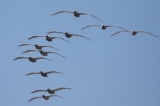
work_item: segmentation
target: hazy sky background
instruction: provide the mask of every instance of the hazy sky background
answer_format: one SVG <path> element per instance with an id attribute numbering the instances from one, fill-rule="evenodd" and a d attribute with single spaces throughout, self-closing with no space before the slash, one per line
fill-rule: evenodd
<path id="1" fill-rule="evenodd" d="M 95 24 L 117 25 L 130 30 L 141 30 L 150 32 L 160 36 L 160 32 L 159 27 L 160 23 L 159 18 L 160 20 L 160 0 L 0 0 L 0 25 L 1 33 L 0 46 L 1 52 L 0 59 L 1 57 L 0 97 L 0 106 L 71 106 L 160 106 L 160 39 L 143 33 L 136 36 L 132 36 L 128 33 L 121 33 L 113 37 L 109 36 L 120 29 L 114 28 L 109 28 L 106 30 L 102 30 L 97 27 L 91 27 L 82 31 L 80 29 L 86 25 Z M 51 45 L 61 50 L 59 51 L 55 51 L 54 49 L 46 48 L 43 50 L 48 51 L 54 51 L 67 57 L 63 58 L 54 54 L 50 54 L 47 58 L 51 59 L 54 61 L 52 62 L 45 60 L 40 60 L 36 63 L 32 63 L 27 60 L 21 60 L 13 61 L 14 57 L 23 56 L 41 57 L 40 53 L 32 52 L 34 53 L 23 54 L 22 51 L 30 49 L 35 49 L 31 46 L 19 47 L 16 46 L 23 43 L 27 43 L 45 45 Z M 89 41 L 79 37 L 75 37 L 68 39 L 60 34 L 50 34 L 50 36 L 55 36 L 64 38 L 73 43 L 69 44 L 61 40 L 56 40 L 53 42 L 48 42 L 41 38 L 37 38 L 29 41 L 28 38 L 34 35 L 46 35 L 46 32 L 54 30 L 84 35 L 93 41 Z M 43 95 L 50 95 L 46 92 L 31 94 L 30 92 L 37 89 L 45 89 L 49 88 L 54 89 L 61 87 L 69 87 L 73 90 L 64 90 L 57 92 L 57 95 L 63 96 L 65 99 L 54 97 L 47 101 L 39 99 L 29 102 L 27 102 L 30 98 Z M 103 20 L 103 23 L 98 21 L 92 17 L 88 16 L 82 16 L 79 18 L 75 18 L 72 14 L 66 13 L 56 15 L 51 17 L 52 13 L 62 10 L 71 11 L 76 11 L 92 14 Z M 47 71 L 51 70 L 55 70 L 63 73 L 63 75 L 57 74 L 50 74 L 48 78 L 45 78 L 38 75 L 26 76 L 24 75 L 31 72 Z"/>

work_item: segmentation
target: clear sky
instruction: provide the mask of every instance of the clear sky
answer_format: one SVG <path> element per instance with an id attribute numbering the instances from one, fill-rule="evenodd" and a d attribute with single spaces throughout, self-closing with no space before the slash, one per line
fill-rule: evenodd
<path id="1" fill-rule="evenodd" d="M 141 33 L 136 36 L 132 36 L 128 33 L 121 33 L 114 36 L 109 36 L 113 33 L 121 29 L 116 28 L 109 28 L 106 30 L 102 30 L 98 27 L 91 27 L 82 31 L 81 28 L 87 25 L 96 24 L 117 25 L 129 30 L 147 31 L 159 36 L 160 36 L 160 32 L 159 27 L 160 23 L 159 18 L 160 20 L 160 0 L 0 0 L 0 27 L 1 33 L 0 46 L 1 52 L 0 59 L 1 57 L 0 94 L 0 106 L 71 106 L 160 106 L 160 39 L 150 35 Z M 23 54 L 22 51 L 30 49 L 35 49 L 31 46 L 20 47 L 16 46 L 23 43 L 37 44 L 44 45 L 50 45 L 61 50 L 58 51 L 48 48 L 43 49 L 46 51 L 55 51 L 67 57 L 63 58 L 54 54 L 50 54 L 47 58 L 51 59 L 54 61 L 40 60 L 36 63 L 32 63 L 25 59 L 14 61 L 12 60 L 19 56 L 24 56 L 41 57 L 41 54 L 35 52 Z M 36 38 L 32 40 L 28 40 L 28 38 L 34 35 L 45 35 L 49 31 L 58 31 L 84 35 L 92 40 L 91 41 L 78 37 L 74 37 L 69 39 L 60 34 L 49 34 L 52 36 L 62 37 L 71 42 L 70 44 L 58 39 L 52 42 L 48 42 L 41 38 Z M 45 92 L 31 94 L 31 90 L 53 88 L 66 87 L 72 88 L 72 90 L 63 90 L 56 93 L 58 95 L 63 97 L 65 99 L 54 97 L 47 101 L 39 99 L 29 102 L 27 102 L 30 98 L 49 94 Z M 82 16 L 76 19 L 72 14 L 66 13 L 60 14 L 50 17 L 51 14 L 61 10 L 72 11 L 77 11 L 92 14 L 104 21 L 103 23 L 98 21 L 90 16 Z M 24 75 L 31 72 L 47 71 L 51 70 L 55 70 L 63 73 L 63 75 L 59 74 L 50 74 L 48 78 L 45 78 L 38 75 L 26 76 Z"/>

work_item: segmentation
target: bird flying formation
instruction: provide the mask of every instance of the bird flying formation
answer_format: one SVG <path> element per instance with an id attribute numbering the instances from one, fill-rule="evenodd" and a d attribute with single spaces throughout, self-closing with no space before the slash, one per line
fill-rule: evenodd
<path id="1" fill-rule="evenodd" d="M 24 43 L 19 45 L 18 46 L 18 47 L 27 46 L 32 46 L 36 49 L 35 50 L 31 49 L 23 51 L 24 54 L 28 53 L 32 54 L 32 52 L 38 52 L 43 56 L 41 57 L 31 57 L 33 56 L 25 57 L 17 57 L 12 60 L 26 59 L 33 63 L 36 63 L 38 59 L 39 60 L 44 59 L 44 60 L 53 61 L 47 58 L 48 54 L 55 54 L 65 58 L 65 56 L 64 56 L 59 53 L 51 51 L 47 51 L 43 50 L 44 48 L 51 49 L 60 50 L 51 45 L 43 45 L 35 43 L 33 44 L 28 43 Z M 80 34 L 74 34 L 63 31 L 62 32 L 58 31 L 51 31 L 46 33 L 48 34 L 44 36 L 32 36 L 27 39 L 30 40 L 36 38 L 44 38 L 46 41 L 51 42 L 57 40 L 55 39 L 60 39 L 70 44 L 71 42 L 66 38 L 72 38 L 73 36 L 77 36 L 79 38 L 84 38 L 88 40 L 92 40 L 91 39 L 87 37 Z M 92 27 L 98 27 L 102 29 L 100 30 L 106 30 L 108 28 L 114 28 L 121 29 L 121 31 L 116 32 L 110 35 L 114 36 L 123 32 L 127 32 L 134 36 L 141 33 L 142 34 L 146 34 L 151 35 L 158 38 L 159 36 L 156 35 L 149 32 L 141 31 L 127 30 L 124 28 L 120 26 L 114 25 L 95 24 L 91 24 L 91 25 L 84 26 L 84 27 L 80 29 L 83 30 Z M 45 100 L 49 100 L 51 96 L 52 97 L 57 97 L 64 98 L 58 95 L 54 95 L 56 92 L 62 90 L 66 89 L 70 89 L 72 88 L 59 87 L 61 88 L 51 89 L 41 89 L 35 90 L 30 93 L 34 94 L 32 93 L 43 92 L 47 92 L 52 95 L 45 96 L 47 95 L 43 95 L 38 97 L 34 97 L 28 100 L 28 102 L 29 102 L 36 99 L 41 98 Z M 102 20 L 91 14 L 87 13 L 83 13 L 75 11 L 59 11 L 54 13 L 50 16 L 53 16 L 62 13 L 68 13 L 72 14 L 76 17 L 78 18 L 79 17 L 82 15 L 86 15 L 90 16 L 94 18 L 100 22 L 102 22 Z M 45 72 L 42 71 L 38 72 L 31 72 L 26 74 L 26 76 L 35 75 L 39 75 L 43 77 L 48 77 L 48 74 L 62 74 L 61 72 L 55 71 L 51 71 Z M 53 36 L 47 36 L 54 33 L 58 33 L 64 36 L 61 37 Z M 44 67 L 44 65 L 41 66 Z"/>

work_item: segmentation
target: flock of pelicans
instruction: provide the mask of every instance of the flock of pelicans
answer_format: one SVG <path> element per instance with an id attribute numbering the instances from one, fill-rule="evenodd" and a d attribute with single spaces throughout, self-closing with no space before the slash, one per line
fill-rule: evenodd
<path id="1" fill-rule="evenodd" d="M 34 38 L 39 38 L 37 37 L 45 38 L 46 41 L 51 42 L 56 39 L 60 39 L 68 43 L 70 43 L 69 41 L 63 38 L 59 37 L 52 37 L 48 36 L 49 34 L 54 33 L 58 33 L 63 34 L 66 38 L 70 38 L 74 36 L 76 36 L 84 38 L 88 40 L 90 40 L 90 39 L 82 35 L 69 33 L 67 32 L 51 31 L 52 32 L 47 32 L 48 35 L 44 36 L 31 36 L 31 37 L 27 39 L 30 40 Z M 121 29 L 121 30 L 112 34 L 113 35 L 120 34 L 118 33 L 124 32 L 128 32 L 132 35 L 134 36 L 138 33 L 145 33 L 151 35 L 155 37 L 160 37 L 149 32 L 141 31 L 133 31 L 127 30 L 119 26 L 109 25 L 105 25 L 101 24 L 103 25 L 89 25 L 82 28 L 81 30 L 83 30 L 90 27 L 99 27 L 103 30 L 107 29 L 109 27 L 113 27 Z M 34 52 L 38 52 L 43 56 L 48 56 L 48 54 L 53 53 L 65 58 L 66 57 L 56 52 L 50 52 L 44 51 L 41 49 L 46 48 L 51 48 L 57 50 L 59 49 L 57 49 L 52 46 L 45 45 L 33 44 L 22 44 L 17 46 L 20 46 L 18 47 L 25 46 L 34 46 L 35 48 L 35 50 L 27 50 L 22 53 Z M 49 98 L 54 96 L 63 98 L 63 97 L 56 95 L 55 96 L 55 92 L 60 90 L 67 89 L 72 89 L 70 88 L 61 87 L 61 88 L 54 89 L 38 90 L 32 91 L 32 93 L 41 92 L 47 92 L 52 95 L 45 96 L 47 95 L 43 95 L 39 97 L 34 97 L 27 101 L 29 102 L 35 99 L 42 98 L 45 100 L 48 100 Z M 91 14 L 86 13 L 82 13 L 75 11 L 60 11 L 55 13 L 54 13 L 50 16 L 53 16 L 60 13 L 70 13 L 74 15 L 76 17 L 80 17 L 82 15 L 87 15 L 91 16 L 101 22 L 102 22 L 102 20 Z M 43 59 L 51 61 L 53 61 L 44 57 L 18 57 L 12 60 L 27 59 L 31 62 L 34 63 L 38 60 Z M 53 71 L 46 72 L 40 71 L 42 72 L 33 72 L 26 74 L 26 76 L 30 75 L 39 74 L 44 77 L 47 77 L 49 73 L 50 74 L 56 73 L 61 74 L 62 74 L 61 72 Z"/>

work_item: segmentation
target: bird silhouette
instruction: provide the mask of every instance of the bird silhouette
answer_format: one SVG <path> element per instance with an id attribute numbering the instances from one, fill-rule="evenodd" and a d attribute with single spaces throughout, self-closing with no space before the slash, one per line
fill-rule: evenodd
<path id="1" fill-rule="evenodd" d="M 67 89 L 72 89 L 70 88 L 60 87 L 62 88 L 52 89 L 52 90 L 48 88 L 49 89 L 43 90 L 36 90 L 31 92 L 31 93 L 42 92 L 48 92 L 50 94 L 55 94 L 55 92 L 60 90 Z"/>
<path id="2" fill-rule="evenodd" d="M 123 31 L 119 31 L 115 33 L 112 34 L 112 36 L 122 32 L 127 32 L 131 33 L 132 37 L 133 36 L 137 35 L 137 33 L 144 33 L 152 35 L 155 37 L 160 37 L 149 32 L 139 31 L 135 31 L 131 30 L 133 31 L 123 30 Z"/>
<path id="3" fill-rule="evenodd" d="M 54 41 L 52 40 L 54 39 L 60 39 L 65 41 L 69 43 L 70 43 L 70 42 L 62 38 L 58 37 L 49 37 L 48 35 L 46 36 L 33 36 L 27 39 L 29 39 L 30 40 L 34 38 L 41 37 L 45 38 L 48 42 Z"/>
<path id="4" fill-rule="evenodd" d="M 49 100 L 51 96 L 52 98 L 54 96 L 58 97 L 63 98 L 63 97 L 56 95 L 51 95 L 47 96 L 43 95 L 39 97 L 34 97 L 27 101 L 29 102 L 36 99 L 41 98 L 43 98 L 45 100 Z"/>
<path id="5" fill-rule="evenodd" d="M 80 29 L 83 30 L 89 27 L 93 27 L 94 26 L 99 27 L 103 30 L 107 29 L 109 27 L 114 27 L 119 28 L 125 30 L 125 29 L 119 26 L 107 25 L 102 25 L 104 24 L 100 25 L 89 25 L 82 28 Z"/>
<path id="6" fill-rule="evenodd" d="M 50 31 L 52 32 L 47 32 L 47 34 L 54 33 L 60 33 L 64 35 L 68 38 L 71 38 L 73 36 L 77 36 L 85 38 L 88 40 L 90 40 L 90 39 L 84 36 L 76 34 L 71 34 L 67 32 L 62 32 L 54 31 Z"/>
<path id="7" fill-rule="evenodd" d="M 86 13 L 82 13 L 75 11 L 59 11 L 57 12 L 52 14 L 51 16 L 61 13 L 71 13 L 76 17 L 80 17 L 82 15 L 88 15 L 93 17 L 98 20 L 102 22 L 102 20 L 91 14 Z"/>
<path id="8" fill-rule="evenodd" d="M 47 55 L 51 53 L 56 54 L 64 58 L 66 57 L 56 52 L 48 52 L 41 50 L 27 50 L 21 53 L 35 52 L 39 52 L 42 56 L 49 56 Z"/>
<path id="9" fill-rule="evenodd" d="M 42 71 L 38 72 L 33 72 L 26 74 L 26 76 L 30 75 L 39 74 L 44 77 L 48 77 L 48 74 L 52 74 L 56 73 L 63 74 L 60 72 L 55 71 L 51 71 L 45 72 Z"/>
<path id="10" fill-rule="evenodd" d="M 52 46 L 43 45 L 33 44 L 22 44 L 17 46 L 20 46 L 18 47 L 30 45 L 35 47 L 36 49 L 41 50 L 43 50 L 41 49 L 47 47 L 52 48 L 56 50 L 59 50 L 57 49 Z"/>
<path id="11" fill-rule="evenodd" d="M 51 61 L 52 61 L 52 60 L 42 57 L 32 58 L 34 57 L 18 57 L 12 60 L 24 59 L 28 59 L 30 62 L 34 63 L 39 59 L 45 59 Z"/>

